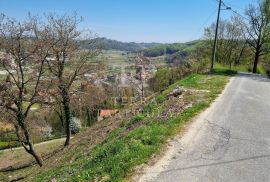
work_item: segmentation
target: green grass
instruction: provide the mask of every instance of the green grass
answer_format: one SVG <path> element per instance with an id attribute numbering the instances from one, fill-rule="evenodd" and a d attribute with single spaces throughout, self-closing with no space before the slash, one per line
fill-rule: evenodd
<path id="1" fill-rule="evenodd" d="M 238 65 L 236 66 L 232 66 L 231 71 L 242 72 L 251 72 L 251 66 L 247 65 Z M 259 64 L 257 68 L 257 73 L 260 74 L 266 74 L 266 70 L 264 69 L 262 65 Z M 228 67 L 229 66 L 225 66 L 221 64 L 217 63 L 216 65 L 215 63 L 215 69 L 226 70 L 226 69 L 229 70 Z"/>
<path id="2" fill-rule="evenodd" d="M 9 147 L 9 142 L 1 141 L 0 142 L 0 149 L 4 149 Z"/>
<path id="3" fill-rule="evenodd" d="M 257 72 L 259 74 L 266 74 L 266 70 L 265 69 L 262 65 L 258 65 Z"/>
<path id="4" fill-rule="evenodd" d="M 120 127 L 112 132 L 106 139 L 87 154 L 78 158 L 69 165 L 64 164 L 60 166 L 41 173 L 36 176 L 33 181 L 47 181 L 54 178 L 58 181 L 122 181 L 133 172 L 135 167 L 148 161 L 153 154 L 158 154 L 163 146 L 169 138 L 173 137 L 180 131 L 184 124 L 188 122 L 199 113 L 208 107 L 213 100 L 221 93 L 229 78 L 227 75 L 228 71 L 221 70 L 217 70 L 212 74 L 194 74 L 183 80 L 179 81 L 172 85 L 152 102 L 145 106 L 143 112 L 132 118 Z M 178 85 L 180 85 L 190 89 L 209 90 L 204 96 L 191 107 L 176 115 L 164 121 L 157 121 L 154 116 L 158 109 L 165 109 L 163 103 L 166 99 L 166 95 Z M 131 130 L 130 127 L 135 124 L 140 124 L 140 125 Z M 195 96 L 189 99 L 199 99 Z M 147 115 L 150 113 L 154 115 Z"/>
<path id="5" fill-rule="evenodd" d="M 97 59 L 99 61 L 103 61 L 106 65 L 110 65 L 112 66 L 117 65 L 119 66 L 124 65 L 128 65 L 128 59 L 126 55 L 126 52 L 122 51 L 108 50 L 109 51 L 105 51 L 96 58 L 94 59 Z"/>
<path id="6" fill-rule="evenodd" d="M 249 67 L 248 65 L 238 65 L 236 66 L 232 66 L 231 70 L 235 71 L 244 72 L 248 72 L 250 68 Z M 223 65 L 219 63 L 217 63 L 214 65 L 215 69 L 221 69 L 226 70 L 224 69 L 229 69 L 229 66 Z"/>
<path id="7" fill-rule="evenodd" d="M 214 69 L 211 73 L 211 74 L 216 75 L 232 76 L 236 75 L 238 71 L 234 70 L 227 69 L 215 68 Z"/>

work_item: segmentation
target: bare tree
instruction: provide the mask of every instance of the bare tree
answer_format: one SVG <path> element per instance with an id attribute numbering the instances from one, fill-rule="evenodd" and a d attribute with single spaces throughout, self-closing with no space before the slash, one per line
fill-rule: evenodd
<path id="1" fill-rule="evenodd" d="M 241 58 L 242 57 L 246 47 L 245 24 L 243 20 L 240 16 L 232 16 L 230 20 L 230 21 L 227 22 L 226 27 L 226 35 L 224 41 L 224 46 L 225 44 L 224 51 L 224 58 L 227 65 L 229 65 L 230 68 L 232 68 L 232 64 L 236 64 L 236 62 L 240 62 Z"/>
<path id="2" fill-rule="evenodd" d="M 218 61 L 223 64 L 227 65 L 231 68 L 233 63 L 239 62 L 243 54 L 246 47 L 245 34 L 245 24 L 241 17 L 237 16 L 232 16 L 230 20 L 224 20 L 220 21 L 220 27 L 218 33 L 219 40 L 218 43 L 217 48 L 218 46 L 217 55 Z M 215 24 L 212 24 L 211 26 L 205 29 L 205 36 L 212 42 L 214 36 L 215 30 Z"/>
<path id="3" fill-rule="evenodd" d="M 145 90 L 146 72 L 146 66 L 150 64 L 150 60 L 146 57 L 142 56 L 143 55 L 139 54 L 134 57 L 130 58 L 130 62 L 134 63 L 135 64 L 136 72 L 135 79 L 131 78 L 128 78 L 128 79 L 131 83 L 134 88 L 140 93 L 140 99 L 142 104 L 144 103 L 145 97 Z"/>
<path id="4" fill-rule="evenodd" d="M 245 13 L 249 20 L 249 27 L 248 25 L 247 30 L 249 37 L 247 43 L 251 46 L 254 53 L 253 69 L 252 72 L 255 73 L 257 72 L 257 68 L 259 61 L 260 57 L 266 54 L 267 52 L 267 47 L 266 45 L 269 41 L 270 32 L 269 27 L 269 17 L 265 15 L 267 15 L 265 10 L 270 8 L 269 7 L 269 2 L 268 4 L 266 0 L 259 2 L 258 6 L 256 7 L 253 5 L 249 5 Z"/>
<path id="5" fill-rule="evenodd" d="M 99 109 L 100 109 L 104 106 L 105 102 L 109 100 L 110 96 L 108 92 L 105 92 L 104 88 L 101 86 L 97 86 L 92 84 L 84 83 L 86 84 L 82 84 L 80 91 L 76 93 L 76 95 L 71 101 L 72 107 L 73 112 L 77 113 L 77 115 L 79 115 L 81 119 L 86 119 L 85 124 L 86 125 L 90 126 L 92 123 L 91 119 L 92 115 L 96 115 L 97 114 Z M 84 117 L 82 116 L 86 116 L 86 118 Z"/>
<path id="6" fill-rule="evenodd" d="M 208 67 L 210 51 L 211 49 L 207 47 L 208 45 L 207 43 L 203 43 L 204 46 L 200 46 L 196 47 L 188 57 L 188 61 L 191 62 L 193 68 L 193 72 L 198 73 L 207 71 L 207 67 Z"/>
<path id="7" fill-rule="evenodd" d="M 51 14 L 47 16 L 47 17 L 51 35 L 54 40 L 55 44 L 51 51 L 51 58 L 47 62 L 50 71 L 56 81 L 55 88 L 61 99 L 61 104 L 63 109 L 66 132 L 66 137 L 65 146 L 69 145 L 70 142 L 71 132 L 70 126 L 71 118 L 70 101 L 72 94 L 77 91 L 72 87 L 74 82 L 81 76 L 88 72 L 87 64 L 87 60 L 94 56 L 98 54 L 100 49 L 94 46 L 89 46 L 93 48 L 86 50 L 81 50 L 79 42 L 83 38 L 84 32 L 78 29 L 78 25 L 82 22 L 82 18 L 77 16 L 77 13 L 71 16 L 65 15 L 60 16 L 55 14 Z"/>
<path id="8" fill-rule="evenodd" d="M 35 150 L 34 147 L 30 132 L 30 127 L 28 124 L 28 118 L 31 107 L 35 104 L 41 102 L 38 96 L 38 91 L 42 88 L 41 81 L 44 77 L 45 69 L 45 62 L 52 44 L 48 38 L 48 29 L 38 21 L 38 17 L 31 17 L 29 14 L 29 19 L 23 22 L 19 22 L 2 14 L 0 26 L 0 48 L 2 52 L 1 67 L 7 72 L 7 77 L 5 81 L 0 84 L 0 103 L 1 109 L 5 110 L 7 116 L 10 122 L 14 125 L 18 139 L 26 151 L 34 157 L 39 166 L 42 166 L 42 159 Z"/>

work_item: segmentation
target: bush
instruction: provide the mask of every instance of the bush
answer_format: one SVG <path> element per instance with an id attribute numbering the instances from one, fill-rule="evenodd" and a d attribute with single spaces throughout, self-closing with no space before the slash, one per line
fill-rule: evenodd
<path id="1" fill-rule="evenodd" d="M 140 114 L 139 114 L 135 116 L 131 119 L 130 123 L 131 122 L 133 124 L 134 124 L 143 120 L 144 119 L 144 115 Z"/>
<path id="2" fill-rule="evenodd" d="M 19 143 L 16 135 L 15 132 L 3 132 L 5 133 L 0 133 L 0 150 L 8 148 L 20 146 L 20 141 Z"/>
<path id="3" fill-rule="evenodd" d="M 133 125 L 143 120 L 145 117 L 143 114 L 139 114 L 135 116 L 127 123 L 126 128 L 129 128 Z"/>
<path id="4" fill-rule="evenodd" d="M 150 79 L 149 81 L 149 85 L 152 90 L 156 92 L 160 92 L 164 90 L 169 86 L 176 82 L 178 80 L 182 79 L 186 76 L 191 74 L 193 70 L 192 71 L 192 66 L 190 62 L 185 62 L 178 65 L 173 66 L 175 67 L 164 68 L 158 69 L 156 73 L 155 74 L 154 78 Z"/>
<path id="5" fill-rule="evenodd" d="M 0 141 L 16 141 L 17 139 L 16 133 L 13 131 L 9 132 L 6 132 L 0 133 Z"/>
<path id="6" fill-rule="evenodd" d="M 145 114 L 151 113 L 156 106 L 156 102 L 150 102 L 150 103 L 143 107 L 142 113 Z"/>
<path id="7" fill-rule="evenodd" d="M 166 99 L 167 98 L 163 95 L 160 95 L 156 97 L 156 102 L 159 104 L 163 103 Z"/>
<path id="8" fill-rule="evenodd" d="M 41 129 L 41 135 L 43 139 L 47 139 L 52 137 L 52 131 L 53 131 L 52 127 L 48 125 L 48 126 L 45 127 Z"/>
<path id="9" fill-rule="evenodd" d="M 51 126 L 53 131 L 52 132 L 53 135 L 56 136 L 63 136 L 61 135 L 65 134 L 65 130 L 64 123 L 61 123 L 65 121 L 61 121 L 61 120 L 58 115 L 57 113 L 52 111 L 47 117 L 46 120 L 50 126 Z"/>
<path id="10" fill-rule="evenodd" d="M 6 142 L 0 141 L 0 149 L 10 148 L 9 147 L 9 142 Z"/>
<path id="11" fill-rule="evenodd" d="M 71 131 L 72 134 L 76 134 L 80 132 L 81 128 L 82 128 L 80 119 L 76 118 L 77 117 L 72 117 L 70 125 Z"/>
<path id="12" fill-rule="evenodd" d="M 161 68 L 160 70 L 159 68 L 155 74 L 154 78 L 150 79 L 149 81 L 149 85 L 152 90 L 156 92 L 159 91 L 161 91 L 165 89 L 171 84 L 173 83 L 171 74 L 169 73 L 171 73 L 171 69 L 169 68 Z"/>

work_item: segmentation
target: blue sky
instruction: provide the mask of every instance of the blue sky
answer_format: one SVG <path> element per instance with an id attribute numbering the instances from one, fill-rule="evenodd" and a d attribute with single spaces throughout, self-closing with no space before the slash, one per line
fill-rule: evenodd
<path id="1" fill-rule="evenodd" d="M 185 42 L 200 38 L 203 34 L 203 28 L 215 21 L 217 13 L 217 0 L 0 0 L 0 12 L 1 12 L 18 19 L 23 19 L 29 11 L 33 14 L 42 14 L 47 12 L 68 13 L 76 12 L 80 15 L 84 17 L 84 21 L 81 25 L 81 28 L 86 28 L 91 30 L 100 37 L 105 37 L 122 41 L 128 42 L 132 41 L 137 42 Z M 243 10 L 248 4 L 258 2 L 255 0 L 224 0 L 224 2 L 243 15 Z M 230 11 L 222 11 L 222 18 L 226 19 L 232 14 Z"/>

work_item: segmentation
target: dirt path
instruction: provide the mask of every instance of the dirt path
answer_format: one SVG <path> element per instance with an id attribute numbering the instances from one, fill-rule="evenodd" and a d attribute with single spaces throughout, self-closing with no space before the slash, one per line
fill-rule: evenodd
<path id="1" fill-rule="evenodd" d="M 56 142 L 63 141 L 66 139 L 64 138 L 58 138 L 60 139 L 55 139 L 43 142 L 36 144 L 34 144 L 34 146 L 38 146 L 42 145 Z M 23 149 L 23 147 L 17 147 L 13 148 L 0 150 L 0 154 L 7 152 L 13 152 L 14 151 Z"/>
<path id="2" fill-rule="evenodd" d="M 0 169 L 6 168 L 8 167 L 30 162 L 33 160 L 31 156 L 27 153 L 26 152 L 23 147 L 17 147 L 17 148 L 1 150 L 0 153 Z M 65 138 L 59 138 L 61 139 L 56 139 L 40 143 L 34 145 L 38 153 L 42 155 L 45 155 L 57 149 L 62 146 L 65 140 Z"/>

